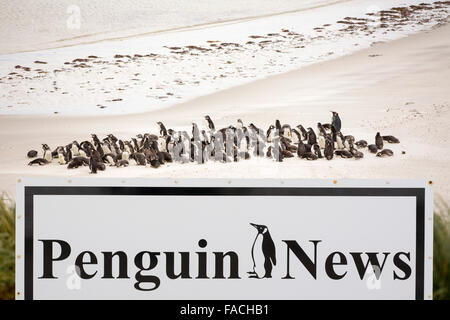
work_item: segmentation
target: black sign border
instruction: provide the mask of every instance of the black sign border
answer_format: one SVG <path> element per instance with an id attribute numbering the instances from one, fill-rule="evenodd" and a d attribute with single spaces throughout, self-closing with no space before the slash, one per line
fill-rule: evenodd
<path id="1" fill-rule="evenodd" d="M 356 197 L 360 196 L 389 197 L 416 197 L 416 267 L 415 300 L 424 300 L 424 290 L 425 284 L 424 269 L 425 261 L 424 257 L 425 245 L 425 188 L 378 188 L 314 187 L 138 187 L 124 186 L 120 187 L 106 186 L 25 186 L 25 229 L 24 300 L 33 300 L 33 245 L 34 195 L 88 195 L 101 196 L 105 195 L 126 196 L 220 196 L 339 196 Z"/>

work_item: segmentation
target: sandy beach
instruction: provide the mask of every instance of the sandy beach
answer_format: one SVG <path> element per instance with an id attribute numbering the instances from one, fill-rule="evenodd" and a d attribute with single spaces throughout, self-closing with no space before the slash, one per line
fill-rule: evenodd
<path id="1" fill-rule="evenodd" d="M 342 117 L 344 134 L 353 134 L 357 138 L 372 141 L 376 132 L 394 135 L 400 139 L 401 144 L 389 146 L 395 152 L 395 157 L 380 159 L 369 153 L 360 161 L 352 159 L 336 159 L 332 161 L 303 161 L 290 158 L 279 164 L 268 159 L 253 159 L 236 163 L 178 164 L 167 164 L 157 169 L 139 167 L 132 165 L 127 168 L 109 168 L 96 177 L 166 177 L 175 179 L 188 177 L 253 178 L 323 178 L 330 179 L 351 178 L 377 178 L 386 180 L 400 178 L 419 178 L 433 181 L 436 193 L 450 201 L 450 174 L 448 169 L 450 154 L 448 146 L 450 135 L 450 26 L 441 24 L 429 30 L 387 43 L 380 43 L 348 55 L 217 92 L 166 108 L 140 114 L 102 116 L 46 115 L 0 115 L 0 185 L 2 189 L 13 195 L 17 177 L 42 175 L 72 178 L 78 176 L 91 176 L 88 169 L 69 170 L 55 163 L 41 167 L 28 167 L 26 154 L 29 149 L 39 150 L 41 143 L 46 143 L 53 147 L 78 139 L 87 139 L 92 132 L 102 136 L 111 132 L 119 137 L 128 138 L 140 133 L 157 131 L 156 121 L 163 121 L 169 128 L 189 130 L 192 121 L 202 122 L 203 115 L 209 114 L 219 127 L 234 124 L 239 117 L 247 124 L 251 122 L 266 128 L 277 118 L 283 123 L 315 127 L 317 121 L 330 122 L 330 110 L 338 111 Z"/>

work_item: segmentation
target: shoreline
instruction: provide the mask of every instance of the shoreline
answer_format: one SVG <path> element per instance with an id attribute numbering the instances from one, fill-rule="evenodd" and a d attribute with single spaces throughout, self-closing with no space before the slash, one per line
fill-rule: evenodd
<path id="1" fill-rule="evenodd" d="M 337 4 L 355 1 L 353 0 L 336 0 L 329 3 L 325 3 L 312 6 L 279 12 L 250 16 L 228 19 L 189 25 L 180 27 L 176 27 L 165 29 L 126 34 L 126 32 L 121 32 L 125 35 L 120 35 L 121 31 L 112 32 L 101 32 L 100 34 L 112 34 L 111 36 L 98 39 L 89 40 L 84 42 L 77 42 L 61 45 L 36 47 L 30 50 L 13 51 L 0 53 L 0 57 L 3 55 L 8 55 L 44 51 L 70 47 L 75 46 L 84 46 L 103 42 L 118 41 L 141 38 L 151 36 L 171 33 L 176 32 L 183 32 L 201 29 L 205 28 L 218 27 L 229 24 L 240 23 L 265 18 L 293 14 L 325 7 Z M 94 34 L 89 34 L 77 36 L 72 38 L 60 39 L 55 40 L 49 43 L 55 43 L 69 42 L 74 39 L 86 38 L 91 37 L 95 38 L 98 34 Z M 119 35 L 112 35 L 114 33 Z"/>
<path id="2" fill-rule="evenodd" d="M 261 79 L 353 53 L 379 42 L 395 40 L 423 30 L 427 30 L 446 19 L 450 13 L 450 3 L 443 5 L 435 4 L 392 8 L 387 4 L 377 12 L 367 13 L 366 1 L 356 1 L 357 6 L 348 8 L 341 3 L 288 15 L 283 18 L 277 16 L 220 26 L 143 38 L 99 43 L 95 45 L 77 46 L 39 52 L 0 56 L 0 114 L 45 114 L 50 116 L 64 114 L 86 115 L 131 114 L 166 108 L 178 103 Z M 401 0 L 393 0 L 388 3 L 395 4 Z M 408 3 L 415 3 L 419 0 L 408 0 Z"/>
<path id="3" fill-rule="evenodd" d="M 247 124 L 252 121 L 264 128 L 278 117 L 283 123 L 313 125 L 318 121 L 329 121 L 329 108 L 337 109 L 343 120 L 344 130 L 360 138 L 369 140 L 376 131 L 397 136 L 401 141 L 401 145 L 392 145 L 395 156 L 388 159 L 377 159 L 368 155 L 361 161 L 349 159 L 336 159 L 329 163 L 320 161 L 310 162 L 293 159 L 280 163 L 275 163 L 268 159 L 253 159 L 237 163 L 209 163 L 204 165 L 192 164 L 168 164 L 158 169 L 140 168 L 133 165 L 125 169 L 110 168 L 96 177 L 122 177 L 191 178 L 199 176 L 206 178 L 236 178 L 244 175 L 249 178 L 319 178 L 334 179 L 371 178 L 384 179 L 407 178 L 434 180 L 435 191 L 446 200 L 450 199 L 450 174 L 447 169 L 450 157 L 450 150 L 445 146 L 450 140 L 450 95 L 448 91 L 450 75 L 450 62 L 446 57 L 450 56 L 450 24 L 438 28 L 387 43 L 382 43 L 349 55 L 270 77 L 194 99 L 171 107 L 142 114 L 114 115 L 101 118 L 97 117 L 0 116 L 0 126 L 4 128 L 0 134 L 0 186 L 14 197 L 15 180 L 22 176 L 59 176 L 64 177 L 89 176 L 89 170 L 82 169 L 71 171 L 55 163 L 44 167 L 27 167 L 26 152 L 31 149 L 38 149 L 41 143 L 47 143 L 52 147 L 78 139 L 84 139 L 94 132 L 100 135 L 114 133 L 119 137 L 128 138 L 142 132 L 157 132 L 156 121 L 162 121 L 169 127 L 177 129 L 187 129 L 192 121 L 200 122 L 204 115 L 209 114 L 219 127 L 231 124 L 240 118 Z M 406 151 L 406 155 L 401 155 L 401 151 Z"/>

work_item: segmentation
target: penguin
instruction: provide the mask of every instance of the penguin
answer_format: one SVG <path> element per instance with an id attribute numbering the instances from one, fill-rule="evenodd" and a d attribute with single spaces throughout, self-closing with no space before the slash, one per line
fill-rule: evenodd
<path id="1" fill-rule="evenodd" d="M 295 129 L 290 130 L 292 131 L 292 141 L 294 144 L 298 144 L 301 140 L 301 136 L 300 133 Z"/>
<path id="2" fill-rule="evenodd" d="M 388 142 L 389 143 L 396 144 L 400 143 L 399 139 L 398 139 L 395 137 L 391 135 L 386 135 L 388 136 L 382 136 L 382 138 L 383 140 Z"/>
<path id="3" fill-rule="evenodd" d="M 326 139 L 325 144 L 324 154 L 326 159 L 328 160 L 332 160 L 334 155 L 334 152 L 333 143 L 330 139 Z"/>
<path id="4" fill-rule="evenodd" d="M 111 166 L 115 166 L 117 160 L 116 156 L 115 156 L 111 153 L 107 154 L 106 154 L 102 157 L 102 161 L 104 162 L 106 162 Z"/>
<path id="5" fill-rule="evenodd" d="M 116 164 L 116 167 L 127 167 L 129 164 L 128 160 L 122 159 L 123 160 L 118 160 Z"/>
<path id="6" fill-rule="evenodd" d="M 130 156 L 129 152 L 127 151 L 123 151 L 121 155 L 121 160 L 125 160 L 128 161 Z"/>
<path id="7" fill-rule="evenodd" d="M 325 128 L 323 126 L 319 121 L 317 124 L 317 127 L 319 135 L 322 134 L 323 134 L 324 137 L 326 134 Z"/>
<path id="8" fill-rule="evenodd" d="M 146 164 L 146 159 L 144 154 L 142 153 L 134 153 L 129 157 L 135 160 L 137 165 L 145 166 Z"/>
<path id="9" fill-rule="evenodd" d="M 280 135 L 282 131 L 282 129 L 280 121 L 277 119 L 276 119 L 275 123 L 275 127 L 278 132 L 278 135 Z"/>
<path id="10" fill-rule="evenodd" d="M 169 163 L 173 161 L 171 156 L 170 153 L 164 151 L 160 151 L 159 154 L 159 155 L 164 162 L 169 162 Z"/>
<path id="11" fill-rule="evenodd" d="M 88 156 L 84 150 L 83 149 L 79 149 L 79 156 L 85 158 L 89 157 Z"/>
<path id="12" fill-rule="evenodd" d="M 318 144 L 320 148 L 321 149 L 325 149 L 325 142 L 326 132 L 321 130 L 319 132 L 318 140 Z"/>
<path id="13" fill-rule="evenodd" d="M 283 125 L 281 131 L 281 135 L 286 138 L 290 139 L 292 134 L 291 133 L 291 126 L 286 124 L 287 125 Z"/>
<path id="14" fill-rule="evenodd" d="M 316 135 L 313 130 L 313 129 L 309 127 L 307 130 L 308 130 L 308 144 L 312 145 L 311 146 L 317 143 L 317 139 Z"/>
<path id="15" fill-rule="evenodd" d="M 196 123 L 192 123 L 192 141 L 200 141 L 200 131 Z"/>
<path id="16" fill-rule="evenodd" d="M 160 128 L 160 135 L 162 136 L 166 136 L 167 134 L 167 130 L 163 123 L 158 121 L 157 123 Z"/>
<path id="17" fill-rule="evenodd" d="M 352 154 L 355 159 L 360 159 L 364 157 L 364 154 L 360 151 L 359 151 L 353 147 L 353 144 L 350 149 L 351 154 Z"/>
<path id="18" fill-rule="evenodd" d="M 84 157 L 78 156 L 79 157 L 74 157 L 69 163 L 67 167 L 68 169 L 72 169 L 80 167 L 80 166 L 89 165 L 89 159 Z"/>
<path id="19" fill-rule="evenodd" d="M 42 144 L 43 152 L 44 152 L 43 154 L 43 158 L 49 162 L 51 162 L 53 158 L 51 152 L 51 151 L 48 145 L 46 144 Z"/>
<path id="20" fill-rule="evenodd" d="M 321 149 L 319 145 L 317 144 L 315 144 L 313 145 L 314 153 L 318 158 L 323 158 L 321 151 Z"/>
<path id="21" fill-rule="evenodd" d="M 343 149 L 344 150 L 336 150 L 335 153 L 337 156 L 341 156 L 343 158 L 351 158 L 353 157 L 352 153 L 347 150 Z"/>
<path id="22" fill-rule="evenodd" d="M 244 127 L 243 121 L 240 119 L 238 119 L 237 122 L 237 128 L 239 129 L 243 129 Z"/>
<path id="23" fill-rule="evenodd" d="M 30 150 L 29 152 L 28 150 L 27 157 L 30 158 L 35 158 L 38 154 L 39 153 L 35 150 Z"/>
<path id="24" fill-rule="evenodd" d="M 66 163 L 66 161 L 63 154 L 61 152 L 60 154 L 59 152 L 58 157 L 59 161 L 58 159 L 60 165 L 65 165 Z"/>
<path id="25" fill-rule="evenodd" d="M 355 139 L 352 135 L 348 135 L 344 137 L 344 147 L 348 150 L 350 150 L 353 146 Z"/>
<path id="26" fill-rule="evenodd" d="M 393 156 L 393 151 L 389 149 L 383 149 L 383 150 L 377 153 L 376 156 L 379 157 L 388 157 Z"/>
<path id="27" fill-rule="evenodd" d="M 383 149 L 383 140 L 379 132 L 377 132 L 375 139 L 375 144 L 379 150 Z"/>
<path id="28" fill-rule="evenodd" d="M 281 149 L 282 157 L 283 158 L 289 158 L 294 157 L 294 156 L 291 151 L 287 150 L 285 150 Z"/>
<path id="29" fill-rule="evenodd" d="M 167 151 L 167 141 L 166 137 L 161 136 L 157 138 L 159 139 L 157 141 L 158 147 L 158 149 L 163 151 Z"/>
<path id="30" fill-rule="evenodd" d="M 304 127 L 300 124 L 298 125 L 297 126 L 297 127 L 301 133 L 303 137 L 303 140 L 307 140 L 308 139 L 308 135 L 307 132 Z"/>
<path id="31" fill-rule="evenodd" d="M 356 142 L 355 141 L 355 145 L 359 148 L 363 148 L 367 147 L 368 144 L 367 141 L 363 140 L 360 140 Z"/>
<path id="32" fill-rule="evenodd" d="M 31 166 L 35 164 L 41 165 L 45 165 L 50 163 L 49 161 L 43 158 L 37 158 L 28 163 L 29 166 Z"/>
<path id="33" fill-rule="evenodd" d="M 258 232 L 253 243 L 251 251 L 252 258 L 253 264 L 253 270 L 248 273 L 250 278 L 271 278 L 273 266 L 276 265 L 276 252 L 275 245 L 268 230 L 267 226 L 250 223 L 250 225 L 256 228 Z M 261 250 L 262 256 L 258 254 L 259 250 Z M 260 242 L 256 241 L 262 238 Z M 261 256 L 261 260 L 257 259 Z M 259 247 L 262 249 L 257 248 Z"/>
<path id="34" fill-rule="evenodd" d="M 341 132 L 337 132 L 336 137 L 336 142 L 338 151 L 339 150 L 343 150 L 345 147 L 345 139 L 342 134 Z"/>
<path id="35" fill-rule="evenodd" d="M 209 115 L 206 115 L 205 118 L 207 126 L 208 129 L 213 132 L 214 130 L 215 132 L 215 126 Z"/>
<path id="36" fill-rule="evenodd" d="M 97 162 L 94 157 L 91 157 L 89 163 L 89 168 L 91 171 L 91 173 L 96 174 L 97 172 Z"/>
<path id="37" fill-rule="evenodd" d="M 272 142 L 273 139 L 275 135 L 275 127 L 274 125 L 270 125 L 266 133 L 266 140 L 268 143 Z"/>
<path id="38" fill-rule="evenodd" d="M 331 111 L 332 113 L 332 118 L 331 122 L 334 127 L 335 128 L 337 132 L 341 131 L 341 120 L 337 112 Z"/>
<path id="39" fill-rule="evenodd" d="M 306 149 L 305 145 L 301 140 L 298 142 L 297 153 L 298 157 L 302 158 L 305 153 L 307 152 Z"/>
<path id="40" fill-rule="evenodd" d="M 377 153 L 378 151 L 378 147 L 374 144 L 370 144 L 372 145 L 368 145 L 368 148 L 371 153 Z"/>
<path id="41" fill-rule="evenodd" d="M 302 158 L 308 160 L 313 161 L 318 159 L 318 156 L 311 152 L 305 152 L 307 153 L 303 154 Z"/>
<path id="42" fill-rule="evenodd" d="M 111 149 L 107 143 L 102 143 L 101 146 L 101 148 L 103 155 L 109 154 L 113 154 L 112 153 Z"/>

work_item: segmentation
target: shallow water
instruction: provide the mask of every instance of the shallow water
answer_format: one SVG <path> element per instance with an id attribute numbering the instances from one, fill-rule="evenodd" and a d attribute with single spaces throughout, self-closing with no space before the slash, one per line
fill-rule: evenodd
<path id="1" fill-rule="evenodd" d="M 346 0 L 203 0 L 76 0 L 6 0 L 0 2 L 0 54 L 31 50 L 36 47 L 41 49 L 55 47 L 64 40 L 70 43 L 86 43 L 92 35 L 96 39 L 106 39 L 118 36 L 125 36 L 217 22 L 279 13 L 283 12 L 303 9 L 336 2 L 345 2 Z"/>

